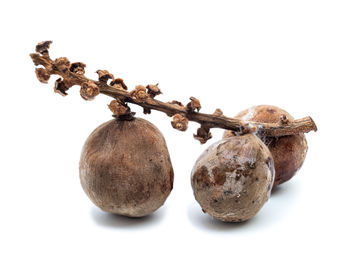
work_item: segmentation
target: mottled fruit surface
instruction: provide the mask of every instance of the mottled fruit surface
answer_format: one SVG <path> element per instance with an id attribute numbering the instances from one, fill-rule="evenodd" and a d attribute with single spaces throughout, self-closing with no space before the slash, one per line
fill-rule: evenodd
<path id="1" fill-rule="evenodd" d="M 162 206 L 172 189 L 174 176 L 171 162 L 166 143 L 161 133 L 154 125 L 148 121 L 138 118 L 129 121 L 111 120 L 101 125 L 93 131 L 86 141 L 81 154 L 80 165 L 80 178 L 83 189 L 92 201 L 94 203 L 103 210 L 112 213 L 133 217 L 140 217 L 151 213 Z"/>
<path id="2" fill-rule="evenodd" d="M 276 174 L 274 184 L 276 186 L 291 179 L 301 167 L 305 159 L 308 147 L 304 133 L 299 133 L 301 134 L 278 137 L 265 137 L 258 134 L 256 135 L 267 145 L 271 152 L 274 159 Z M 279 123 L 282 115 L 284 115 L 290 121 L 294 120 L 292 116 L 287 112 L 275 106 L 265 105 L 261 105 L 252 107 L 241 112 L 234 117 L 249 121 L 253 121 L 267 123 Z M 225 131 L 224 138 L 232 136 L 232 131 Z"/>
<path id="3" fill-rule="evenodd" d="M 219 220 L 227 222 L 240 222 L 245 221 L 256 215 L 268 199 L 270 194 L 274 179 L 274 168 L 272 156 L 269 150 L 259 138 L 252 134 L 247 135 L 231 137 L 212 144 L 198 159 L 192 171 L 191 178 L 192 186 L 196 200 L 198 201 L 204 211 Z"/>

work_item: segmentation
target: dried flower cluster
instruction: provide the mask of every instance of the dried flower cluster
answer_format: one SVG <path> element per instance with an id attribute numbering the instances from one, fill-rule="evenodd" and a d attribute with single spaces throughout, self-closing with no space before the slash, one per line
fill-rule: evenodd
<path id="1" fill-rule="evenodd" d="M 144 114 L 151 114 L 151 109 L 164 112 L 173 119 L 171 123 L 174 128 L 181 131 L 185 131 L 188 126 L 188 121 L 193 121 L 201 124 L 196 133 L 193 137 L 203 143 L 204 143 L 212 137 L 210 130 L 212 128 L 221 128 L 231 130 L 237 134 L 243 134 L 251 132 L 258 131 L 260 135 L 273 136 L 293 135 L 318 129 L 310 116 L 291 122 L 285 117 L 281 117 L 281 121 L 279 124 L 263 123 L 252 121 L 248 122 L 235 118 L 231 118 L 224 116 L 222 111 L 218 108 L 213 115 L 200 113 L 201 107 L 200 101 L 194 97 L 190 97 L 190 101 L 185 106 L 180 102 L 175 100 L 171 102 L 165 103 L 155 99 L 156 96 L 162 94 L 158 84 L 145 86 L 141 85 L 137 85 L 131 92 L 127 92 L 128 88 L 121 78 L 116 78 L 106 70 L 97 70 L 98 80 L 94 81 L 89 79 L 84 76 L 86 64 L 79 62 L 71 63 L 66 57 L 62 57 L 52 60 L 49 55 L 49 48 L 52 42 L 46 41 L 40 43 L 36 47 L 36 52 L 30 55 L 35 65 L 40 67 L 35 69 L 36 75 L 40 82 L 45 83 L 49 81 L 51 75 L 58 75 L 62 77 L 57 79 L 54 86 L 54 91 L 63 96 L 67 96 L 67 92 L 73 85 L 80 85 L 80 95 L 86 100 L 91 100 L 101 93 L 115 98 L 108 106 L 116 118 L 125 119 L 131 119 L 134 113 L 130 111 L 128 103 L 136 104 L 144 108 Z"/>
<path id="2" fill-rule="evenodd" d="M 182 115 L 180 114 L 175 114 L 171 123 L 172 127 L 180 131 L 186 131 L 188 126 L 188 119 Z"/>

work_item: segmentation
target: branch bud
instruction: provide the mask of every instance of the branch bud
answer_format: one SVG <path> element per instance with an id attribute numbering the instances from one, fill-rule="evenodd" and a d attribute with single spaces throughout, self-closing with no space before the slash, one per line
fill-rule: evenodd
<path id="1" fill-rule="evenodd" d="M 50 78 L 50 74 L 46 69 L 42 68 L 36 68 L 35 71 L 36 75 L 38 79 L 41 83 L 48 83 L 48 81 Z"/>
<path id="2" fill-rule="evenodd" d="M 213 115 L 218 116 L 222 116 L 223 114 L 222 110 L 218 108 L 217 108 L 213 114 Z"/>
<path id="3" fill-rule="evenodd" d="M 61 58 L 57 58 L 54 62 L 54 67 L 56 67 L 56 69 L 60 71 L 65 72 L 69 69 L 70 65 L 70 64 L 69 60 L 65 57 L 59 57 Z"/>
<path id="4" fill-rule="evenodd" d="M 74 62 L 76 63 L 72 63 L 69 69 L 70 71 L 79 75 L 84 75 L 85 71 L 85 69 L 86 65 L 84 63 L 80 62 Z"/>
<path id="5" fill-rule="evenodd" d="M 38 43 L 36 46 L 35 51 L 43 55 L 48 55 L 48 50 L 52 41 L 45 41 Z"/>
<path id="6" fill-rule="evenodd" d="M 113 74 L 110 73 L 106 70 L 97 70 L 96 72 L 98 75 L 99 79 L 98 79 L 100 82 L 107 83 L 108 80 L 111 79 L 113 80 L 114 78 Z"/>
<path id="7" fill-rule="evenodd" d="M 186 131 L 188 126 L 188 119 L 180 114 L 175 114 L 171 123 L 172 127 L 180 131 Z"/>
<path id="8" fill-rule="evenodd" d="M 137 85 L 134 90 L 130 92 L 131 97 L 137 102 L 139 103 L 147 101 L 148 95 L 146 92 L 146 88 L 144 86 L 140 85 Z"/>
<path id="9" fill-rule="evenodd" d="M 117 78 L 113 80 L 110 83 L 110 85 L 118 88 L 119 87 L 125 90 L 129 89 L 128 88 L 124 82 L 123 79 L 119 78 Z"/>
<path id="10" fill-rule="evenodd" d="M 55 81 L 54 90 L 57 94 L 58 93 L 63 96 L 66 96 L 67 94 L 66 92 L 72 85 L 69 84 L 61 78 L 59 78 Z"/>
<path id="11" fill-rule="evenodd" d="M 205 144 L 208 140 L 212 138 L 212 134 L 210 133 L 210 129 L 202 125 L 201 126 L 201 127 L 197 129 L 197 134 L 195 134 L 193 135 L 196 140 L 200 141 L 201 144 Z"/>
<path id="12" fill-rule="evenodd" d="M 83 99 L 88 100 L 93 100 L 99 93 L 99 87 L 92 81 L 88 81 L 81 84 L 80 94 Z"/>
<path id="13" fill-rule="evenodd" d="M 283 125 L 287 125 L 290 121 L 289 120 L 285 114 L 284 114 L 282 115 L 281 115 L 280 119 L 280 123 Z"/>
<path id="14" fill-rule="evenodd" d="M 122 102 L 118 99 L 114 99 L 116 100 L 112 100 L 108 106 L 109 108 L 115 116 L 119 116 L 128 114 L 130 112 L 128 107 Z"/>
<path id="15" fill-rule="evenodd" d="M 199 100 L 194 97 L 190 97 L 190 101 L 191 100 L 187 105 L 186 107 L 189 112 L 194 112 L 195 110 L 199 111 L 201 109 L 201 105 Z"/>
<path id="16" fill-rule="evenodd" d="M 162 93 L 159 87 L 158 88 L 158 83 L 155 85 L 150 85 L 150 84 L 146 86 L 148 95 L 152 98 L 153 98 L 158 95 L 162 94 Z"/>

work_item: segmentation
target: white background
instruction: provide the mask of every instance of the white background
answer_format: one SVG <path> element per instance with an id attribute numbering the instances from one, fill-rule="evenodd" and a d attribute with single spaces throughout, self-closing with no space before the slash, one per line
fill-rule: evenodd
<path id="1" fill-rule="evenodd" d="M 0 146 L 0 272 L 12 272 L 254 272 L 349 272 L 349 162 L 349 118 L 350 60 L 350 1 L 344 1 L 150 1 L 92 1 L 2 1 L 0 5 L 1 50 L 0 63 L 0 117 L 1 123 Z M 64 98 L 53 92 L 53 78 L 47 86 L 37 82 L 29 55 L 39 41 L 53 39 L 50 53 L 54 57 L 66 56 L 72 61 L 81 61 L 87 64 L 86 75 L 96 79 L 96 69 L 107 69 L 118 77 L 122 77 L 130 88 L 138 84 L 159 83 L 164 94 L 158 98 L 166 102 L 175 99 L 186 103 L 191 95 L 201 99 L 203 112 L 211 113 L 219 106 L 227 116 L 231 116 L 248 107 L 259 104 L 272 104 L 287 110 L 296 118 L 311 115 L 319 127 L 319 132 L 307 134 L 309 149 L 303 168 L 292 180 L 278 189 L 256 217 L 244 224 L 223 224 L 202 213 L 193 196 L 189 178 L 194 161 L 206 147 L 221 138 L 223 130 L 213 130 L 213 139 L 202 146 L 191 137 L 198 125 L 192 123 L 185 134 L 172 129 L 169 117 L 155 112 L 145 117 L 139 107 L 134 106 L 138 116 L 144 117 L 157 125 L 166 138 L 175 173 L 174 189 L 163 207 L 151 216 L 135 220 L 107 214 L 94 207 L 81 188 L 78 175 L 78 163 L 82 146 L 89 133 L 100 124 L 112 117 L 106 105 L 111 99 L 101 95 L 90 103 L 81 99 L 77 87 L 71 89 L 68 96 Z"/>

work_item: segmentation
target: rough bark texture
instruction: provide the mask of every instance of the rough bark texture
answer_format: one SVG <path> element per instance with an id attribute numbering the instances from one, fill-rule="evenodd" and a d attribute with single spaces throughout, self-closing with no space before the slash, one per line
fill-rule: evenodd
<path id="1" fill-rule="evenodd" d="M 276 173 L 274 187 L 291 179 L 301 167 L 305 159 L 308 147 L 304 133 L 299 133 L 294 135 L 275 137 L 266 137 L 258 132 L 257 134 L 268 147 L 270 150 L 274 159 Z M 242 120 L 269 123 L 274 123 L 279 122 L 282 115 L 284 118 L 284 122 L 293 122 L 293 117 L 287 112 L 275 106 L 265 105 L 260 105 L 244 110 L 234 117 Z M 225 137 L 233 136 L 231 131 L 225 131 L 224 136 Z"/>
<path id="2" fill-rule="evenodd" d="M 192 171 L 191 178 L 192 186 L 196 200 L 198 201 L 204 211 L 219 220 L 227 222 L 240 222 L 248 220 L 255 215 L 262 207 L 269 197 L 274 179 L 274 169 L 272 155 L 268 149 L 259 138 L 252 134 L 248 134 L 243 136 L 237 136 L 224 139 L 211 145 L 198 159 Z"/>
<path id="3" fill-rule="evenodd" d="M 170 158 L 165 141 L 161 133 L 154 125 L 147 121 L 142 119 L 137 118 L 132 120 L 118 120 L 114 119 L 107 122 L 95 129 L 87 139 L 82 151 L 80 163 L 80 176 L 82 187 L 91 200 L 99 207 L 105 211 L 132 217 L 140 217 L 151 213 L 162 206 L 172 189 L 174 176 Z"/>

